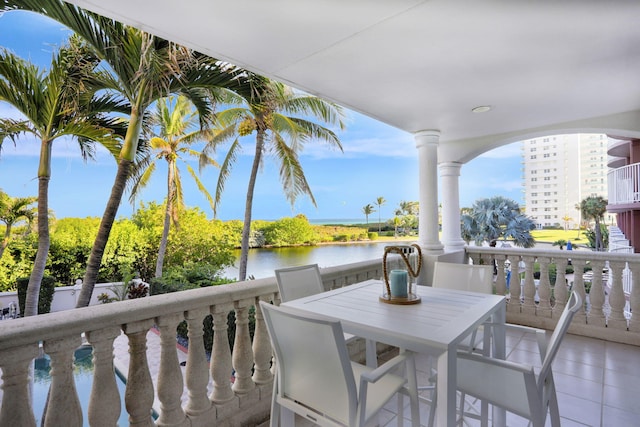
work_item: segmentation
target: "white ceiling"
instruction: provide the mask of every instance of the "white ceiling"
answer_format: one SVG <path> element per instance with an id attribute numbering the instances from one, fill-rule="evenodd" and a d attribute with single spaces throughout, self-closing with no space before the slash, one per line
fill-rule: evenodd
<path id="1" fill-rule="evenodd" d="M 640 138 L 640 0 L 427 0 L 180 0 L 72 0 L 75 4 L 121 21 L 333 101 L 408 132 L 430 129 L 441 131 L 442 154 L 452 160 L 466 160 L 490 148 L 531 136 L 568 131 L 599 131 Z M 490 105 L 491 111 L 480 114 L 470 112 L 472 107 Z"/>

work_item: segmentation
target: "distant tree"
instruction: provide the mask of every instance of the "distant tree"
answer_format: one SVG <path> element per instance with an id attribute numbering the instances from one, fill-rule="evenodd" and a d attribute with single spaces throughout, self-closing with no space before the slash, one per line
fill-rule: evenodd
<path id="1" fill-rule="evenodd" d="M 365 214 L 366 218 L 366 223 L 368 227 L 368 219 L 369 215 L 376 211 L 375 210 L 373 206 L 370 204 L 368 204 L 362 208 L 362 212 Z"/>
<path id="2" fill-rule="evenodd" d="M 565 215 L 562 219 L 564 223 L 564 230 L 567 231 L 570 222 L 573 221 L 573 218 L 567 215 Z"/>
<path id="3" fill-rule="evenodd" d="M 473 205 L 470 212 L 461 216 L 463 238 L 468 242 L 472 240 L 479 244 L 485 241 L 490 243 L 501 239 L 512 238 L 515 245 L 527 248 L 534 247 L 535 241 L 529 232 L 536 227 L 533 221 L 521 213 L 519 205 L 515 201 L 499 196 L 491 198 L 477 200 Z"/>
<path id="4" fill-rule="evenodd" d="M 566 240 L 562 239 L 561 239 L 554 241 L 552 244 L 552 246 L 559 246 L 559 249 L 562 250 L 565 248 L 563 247 L 567 245 L 567 244 Z"/>
<path id="5" fill-rule="evenodd" d="M 10 241 L 13 226 L 21 221 L 25 220 L 31 223 L 37 215 L 37 208 L 30 206 L 38 201 L 36 197 L 18 197 L 14 198 L 9 196 L 0 189 L 0 222 L 5 224 L 4 238 L 0 244 L 0 260 L 4 252 Z"/>
<path id="6" fill-rule="evenodd" d="M 214 150 L 223 142 L 232 141 L 222 163 L 215 194 L 215 208 L 219 204 L 227 179 L 242 149 L 241 137 L 253 135 L 255 144 L 253 159 L 246 196 L 238 280 L 243 282 L 246 278 L 253 202 L 258 173 L 264 162 L 265 156 L 271 154 L 280 168 L 280 179 L 285 195 L 292 206 L 299 195 L 307 195 L 315 206 L 316 202 L 303 170 L 299 157 L 307 143 L 325 143 L 342 151 L 342 146 L 337 135 L 330 127 L 344 128 L 342 108 L 336 104 L 308 94 L 297 91 L 281 83 L 247 73 L 249 80 L 247 87 L 252 96 L 245 96 L 241 99 L 229 97 L 235 104 L 217 114 L 217 141 L 208 144 L 203 151 Z"/>
<path id="7" fill-rule="evenodd" d="M 213 159 L 192 147 L 195 143 L 207 142 L 211 140 L 213 133 L 200 127 L 200 118 L 190 101 L 185 96 L 171 96 L 157 101 L 156 110 L 151 116 L 148 137 L 151 150 L 140 163 L 135 166 L 132 176 L 133 183 L 130 200 L 133 200 L 148 183 L 156 169 L 157 161 L 163 161 L 167 162 L 167 198 L 162 237 L 160 242 L 154 277 L 158 278 L 162 276 L 163 266 L 171 224 L 178 226 L 180 212 L 185 209 L 182 182 L 178 161 L 182 161 L 200 191 L 209 202 L 213 211 L 213 199 L 191 166 L 187 163 L 187 159 L 191 157 L 199 160 L 200 169 L 208 165 L 220 166 Z"/>
<path id="8" fill-rule="evenodd" d="M 379 230 L 377 231 L 380 232 L 381 230 L 381 208 L 385 203 L 386 205 L 386 199 L 385 201 L 384 197 L 378 197 L 375 202 L 375 203 L 378 207 L 379 218 L 378 225 Z"/>
<path id="9" fill-rule="evenodd" d="M 46 71 L 4 49 L 0 49 L 0 100 L 9 103 L 25 117 L 21 120 L 0 119 L 0 139 L 10 139 L 15 143 L 19 135 L 28 133 L 40 141 L 40 155 L 37 173 L 38 180 L 38 250 L 28 284 L 24 316 L 37 315 L 40 285 L 45 271 L 50 244 L 48 196 L 51 176 L 52 148 L 55 141 L 62 137 L 71 137 L 78 142 L 80 152 L 84 159 L 92 158 L 95 153 L 94 141 L 98 141 L 113 152 L 117 147 L 113 132 L 116 122 L 101 115 L 101 111 L 116 109 L 116 105 L 108 97 L 94 98 L 96 69 L 99 59 L 91 48 L 77 36 L 72 36 L 67 43 L 54 54 L 50 66 Z"/>
<path id="10" fill-rule="evenodd" d="M 582 217 L 586 220 L 593 220 L 595 223 L 594 227 L 595 241 L 595 246 L 594 247 L 596 251 L 604 251 L 604 246 L 601 228 L 600 221 L 604 219 L 608 202 L 601 196 L 589 196 L 581 201 L 580 206 L 580 210 Z"/>
<path id="11" fill-rule="evenodd" d="M 419 202 L 415 201 L 401 201 L 399 205 L 399 209 L 401 213 L 401 215 L 418 215 L 419 211 Z"/>

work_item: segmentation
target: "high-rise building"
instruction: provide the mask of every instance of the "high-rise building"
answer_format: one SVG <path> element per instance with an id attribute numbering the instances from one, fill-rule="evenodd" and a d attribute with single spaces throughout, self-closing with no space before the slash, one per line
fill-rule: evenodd
<path id="1" fill-rule="evenodd" d="M 580 212 L 577 208 L 582 200 L 593 195 L 599 195 L 606 199 L 608 190 L 607 185 L 607 136 L 603 134 L 568 134 L 533 138 L 522 142 L 523 170 L 523 186 L 525 206 L 525 214 L 534 220 L 538 228 L 557 226 L 575 229 L 581 221 Z M 606 217 L 605 221 L 609 223 L 611 218 Z"/>

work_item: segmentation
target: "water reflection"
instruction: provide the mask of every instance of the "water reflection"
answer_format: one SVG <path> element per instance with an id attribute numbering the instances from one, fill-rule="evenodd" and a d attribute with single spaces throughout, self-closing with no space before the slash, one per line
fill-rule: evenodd
<path id="1" fill-rule="evenodd" d="M 279 268 L 317 263 L 320 268 L 363 261 L 378 258 L 382 258 L 385 245 L 408 244 L 414 242 L 396 241 L 384 241 L 386 242 L 366 243 L 338 244 L 311 246 L 264 249 L 250 249 L 248 259 L 247 277 L 261 278 L 274 276 L 274 270 Z M 225 277 L 237 278 L 238 272 L 238 260 L 235 266 L 225 270 Z M 235 256 L 239 257 L 240 251 L 238 250 Z"/>

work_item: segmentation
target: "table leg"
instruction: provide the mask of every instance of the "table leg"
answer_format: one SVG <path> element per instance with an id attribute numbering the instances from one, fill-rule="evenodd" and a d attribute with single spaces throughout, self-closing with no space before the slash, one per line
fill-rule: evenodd
<path id="1" fill-rule="evenodd" d="M 503 360 L 506 358 L 506 330 L 505 326 L 506 320 L 506 303 L 503 302 L 501 309 L 493 315 L 493 322 L 496 326 L 493 328 L 494 348 L 494 357 Z M 500 407 L 493 406 L 493 426 L 506 426 L 506 411 Z"/>
<path id="2" fill-rule="evenodd" d="M 452 427 L 456 426 L 456 389 L 457 383 L 456 354 L 456 350 L 453 346 L 448 349 L 450 350 L 438 356 L 437 367 L 438 376 L 437 387 L 438 404 L 436 408 L 437 412 L 438 426 L 447 426 Z"/>

